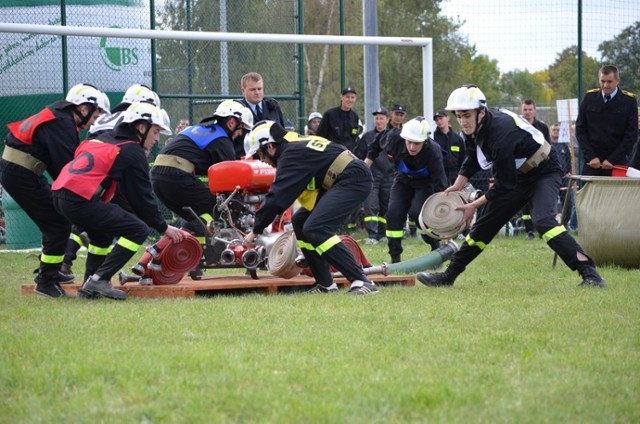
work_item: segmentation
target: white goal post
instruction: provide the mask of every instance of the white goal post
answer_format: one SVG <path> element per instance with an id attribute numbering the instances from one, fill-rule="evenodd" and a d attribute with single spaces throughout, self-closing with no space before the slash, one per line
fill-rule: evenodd
<path id="1" fill-rule="evenodd" d="M 423 116 L 428 117 L 433 116 L 433 71 L 432 38 L 389 37 L 371 36 L 347 36 L 295 34 L 247 33 L 235 33 L 157 30 L 116 28 L 64 26 L 10 23 L 0 23 L 0 32 L 9 33 L 48 34 L 64 36 L 76 36 L 151 39 L 197 41 L 244 42 L 264 43 L 358 45 L 422 47 L 422 58 Z"/>

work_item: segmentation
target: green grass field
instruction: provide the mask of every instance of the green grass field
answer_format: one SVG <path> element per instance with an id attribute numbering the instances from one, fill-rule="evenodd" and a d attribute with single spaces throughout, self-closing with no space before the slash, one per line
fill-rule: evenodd
<path id="1" fill-rule="evenodd" d="M 148 423 L 152 422 L 367 423 L 412 422 L 446 423 L 459 422 L 502 423 L 640 423 L 640 271 L 609 267 L 600 269 L 608 284 L 608 289 L 578 289 L 579 276 L 561 264 L 552 269 L 552 252 L 540 239 L 530 242 L 517 238 L 497 238 L 450 289 L 393 286 L 381 288 L 380 295 L 355 298 L 342 293 L 319 296 L 296 294 L 199 297 L 191 300 L 154 300 L 130 298 L 126 302 L 58 300 L 20 294 L 20 285 L 32 282 L 36 259 L 24 253 L 0 253 L 0 423 Z M 406 240 L 404 260 L 427 252 L 425 245 L 418 239 Z M 363 246 L 373 264 L 387 260 L 386 245 Z M 81 274 L 82 259 L 73 268 Z"/>

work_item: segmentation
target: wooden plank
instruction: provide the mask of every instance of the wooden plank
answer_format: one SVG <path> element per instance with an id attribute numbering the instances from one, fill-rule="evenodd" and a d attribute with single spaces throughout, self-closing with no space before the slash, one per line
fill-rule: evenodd
<path id="1" fill-rule="evenodd" d="M 299 291 L 309 288 L 315 283 L 314 279 L 304 276 L 287 279 L 278 278 L 270 275 L 259 275 L 259 279 L 253 279 L 247 275 L 205 275 L 202 279 L 197 281 L 191 280 L 187 275 L 180 283 L 172 285 L 158 285 L 144 286 L 137 283 L 128 283 L 124 285 L 115 284 L 114 287 L 125 291 L 130 297 L 151 298 L 189 298 L 201 295 L 212 295 L 226 293 L 240 294 L 250 292 L 258 292 L 268 294 L 274 294 L 288 292 Z M 368 277 L 379 286 L 392 285 L 401 285 L 410 287 L 415 285 L 415 276 L 391 276 L 375 275 Z M 82 284 L 64 284 L 64 288 L 69 294 L 76 295 Z M 35 285 L 22 285 L 21 290 L 22 294 L 33 294 Z M 335 279 L 337 285 L 344 289 L 348 289 L 350 283 L 344 278 Z"/>

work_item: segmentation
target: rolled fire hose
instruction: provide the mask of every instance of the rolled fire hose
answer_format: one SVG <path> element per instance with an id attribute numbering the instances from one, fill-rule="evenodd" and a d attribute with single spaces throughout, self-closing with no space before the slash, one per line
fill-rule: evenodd
<path id="1" fill-rule="evenodd" d="M 288 279 L 299 275 L 302 270 L 296 263 L 296 258 L 300 253 L 297 246 L 297 241 L 294 232 L 290 230 L 283 233 L 274 243 L 269 253 L 267 264 L 267 268 L 269 273 L 277 277 Z"/>
<path id="2" fill-rule="evenodd" d="M 438 240 L 454 238 L 468 228 L 465 222 L 460 228 L 458 226 L 464 215 L 462 211 L 456 211 L 455 208 L 474 201 L 482 195 L 481 191 L 475 190 L 471 184 L 467 184 L 462 190 L 448 193 L 448 196 L 443 192 L 436 193 L 430 196 L 424 203 L 418 218 L 419 224 L 424 234 Z"/>
<path id="3" fill-rule="evenodd" d="M 163 268 L 170 272 L 181 273 L 187 272 L 196 267 L 200 261 L 203 253 L 201 244 L 193 235 L 189 234 L 181 241 L 177 243 L 171 243 L 164 249 L 162 251 L 159 258 L 162 263 Z"/>
<path id="4" fill-rule="evenodd" d="M 173 243 L 169 237 L 165 236 L 161 238 L 158 242 L 146 250 L 138 264 L 131 269 L 139 276 L 149 275 L 152 279 L 154 285 L 169 285 L 179 283 L 187 272 L 197 266 L 201 259 L 203 254 L 202 247 L 197 239 L 191 234 L 185 233 L 185 239 L 178 243 Z"/>

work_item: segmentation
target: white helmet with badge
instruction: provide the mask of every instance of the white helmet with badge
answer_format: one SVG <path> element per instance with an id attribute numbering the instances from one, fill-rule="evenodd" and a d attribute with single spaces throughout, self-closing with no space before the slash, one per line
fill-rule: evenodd
<path id="1" fill-rule="evenodd" d="M 419 116 L 413 119 L 412 119 L 403 125 L 400 135 L 403 139 L 413 142 L 425 142 L 429 137 L 431 133 L 431 124 L 428 120 L 421 116 Z"/>

